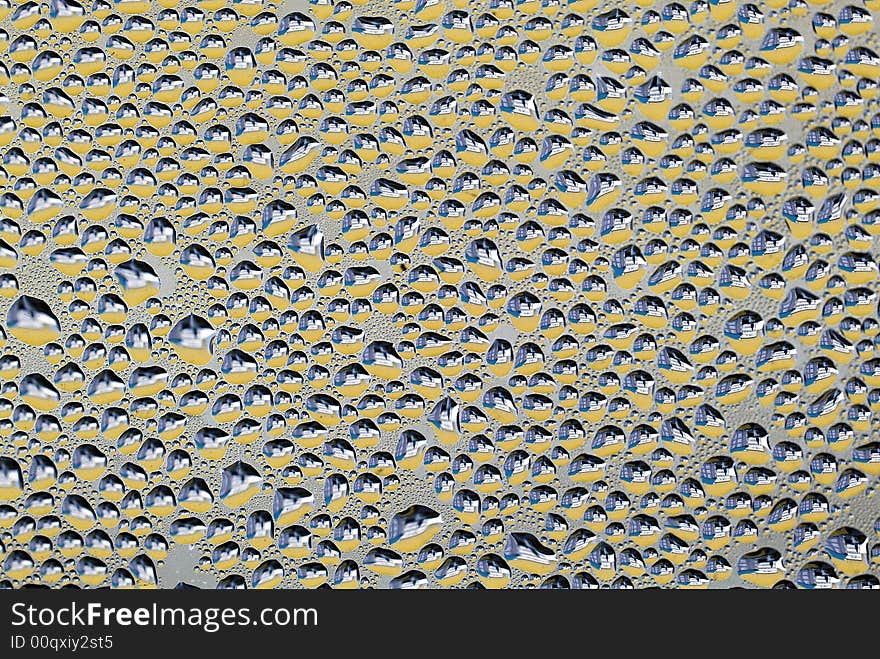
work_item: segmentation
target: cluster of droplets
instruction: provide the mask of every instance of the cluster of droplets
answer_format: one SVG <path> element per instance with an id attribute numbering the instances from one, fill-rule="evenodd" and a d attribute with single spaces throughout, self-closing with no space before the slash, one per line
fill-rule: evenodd
<path id="1" fill-rule="evenodd" d="M 0 1 L 0 312 L 5 313 L 0 360 L 0 518 L 3 585 L 167 587 L 171 562 L 192 559 L 187 581 L 227 588 L 303 586 L 629 588 L 661 584 L 876 588 L 880 529 L 873 480 L 879 473 L 880 357 L 875 234 L 880 230 L 880 121 L 874 0 L 859 6 L 797 0 L 598 3 L 594 0 L 400 0 L 378 7 L 361 0 L 313 0 L 306 6 L 248 0 Z"/>

